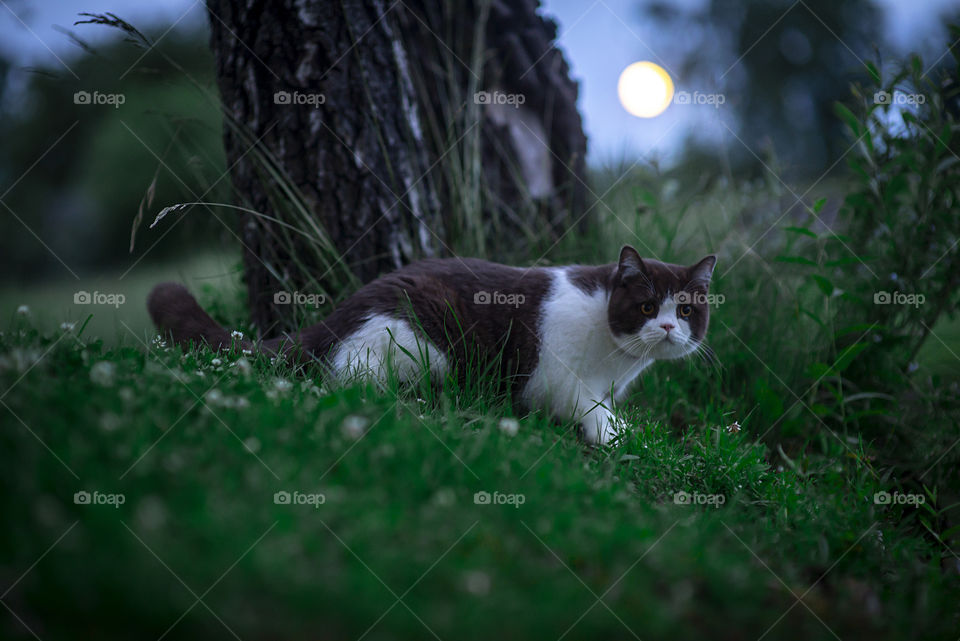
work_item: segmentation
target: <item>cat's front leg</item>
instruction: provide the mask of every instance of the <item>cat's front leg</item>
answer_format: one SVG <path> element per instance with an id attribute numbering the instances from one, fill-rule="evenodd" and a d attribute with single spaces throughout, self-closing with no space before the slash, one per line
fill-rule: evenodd
<path id="1" fill-rule="evenodd" d="M 611 442 L 617 434 L 616 421 L 616 417 L 603 405 L 609 405 L 609 399 L 602 405 L 598 405 L 589 411 L 581 420 L 584 441 L 592 445 L 605 445 Z"/>

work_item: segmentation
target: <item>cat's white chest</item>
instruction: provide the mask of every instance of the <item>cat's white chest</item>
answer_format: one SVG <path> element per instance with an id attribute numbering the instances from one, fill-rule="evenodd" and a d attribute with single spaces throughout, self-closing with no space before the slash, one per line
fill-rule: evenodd
<path id="1" fill-rule="evenodd" d="M 622 398 L 628 386 L 653 359 L 640 359 L 625 353 L 616 346 L 610 333 L 607 316 L 607 295 L 601 290 L 588 294 L 571 283 L 564 268 L 553 270 L 554 282 L 543 304 L 538 332 L 540 337 L 540 351 L 538 363 L 522 393 L 523 399 L 532 407 L 547 407 L 558 417 L 578 419 L 602 404 L 609 408 L 611 399 Z"/>

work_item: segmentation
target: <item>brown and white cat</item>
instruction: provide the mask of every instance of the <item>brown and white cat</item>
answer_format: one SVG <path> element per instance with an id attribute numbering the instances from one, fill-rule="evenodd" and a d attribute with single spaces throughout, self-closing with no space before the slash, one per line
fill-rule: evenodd
<path id="1" fill-rule="evenodd" d="M 257 343 L 243 342 L 243 348 L 319 361 L 337 377 L 363 376 L 383 381 L 390 366 L 402 381 L 415 380 L 424 367 L 440 377 L 449 371 L 462 372 L 469 363 L 496 363 L 520 407 L 545 409 L 558 418 L 579 420 L 587 443 L 608 444 L 619 432 L 612 405 L 623 398 L 631 382 L 654 361 L 682 358 L 702 347 L 710 315 L 706 295 L 717 258 L 711 254 L 690 267 L 641 258 L 635 248 L 624 246 L 617 263 L 595 266 L 517 268 L 469 258 L 429 259 L 414 263 L 369 283 L 339 305 L 324 321 L 297 333 Z M 228 349 L 234 342 L 230 333 L 210 318 L 182 285 L 167 283 L 158 285 L 149 296 L 148 307 L 156 326 L 178 344 L 205 343 L 216 349 Z"/>

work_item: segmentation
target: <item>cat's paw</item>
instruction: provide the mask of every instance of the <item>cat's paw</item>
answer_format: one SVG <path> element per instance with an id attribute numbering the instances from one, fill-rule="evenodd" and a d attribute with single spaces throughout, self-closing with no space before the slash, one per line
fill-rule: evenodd
<path id="1" fill-rule="evenodd" d="M 582 425 L 584 441 L 590 445 L 599 446 L 610 444 L 615 438 L 619 432 L 615 416 L 603 407 L 597 407 L 583 418 Z"/>

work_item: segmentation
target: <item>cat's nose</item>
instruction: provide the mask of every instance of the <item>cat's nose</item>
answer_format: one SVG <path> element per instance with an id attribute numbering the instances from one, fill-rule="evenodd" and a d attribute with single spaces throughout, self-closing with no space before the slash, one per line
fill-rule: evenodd
<path id="1" fill-rule="evenodd" d="M 674 325 L 670 323 L 663 323 L 659 326 L 663 329 L 668 333 L 675 328 L 675 325 Z"/>

